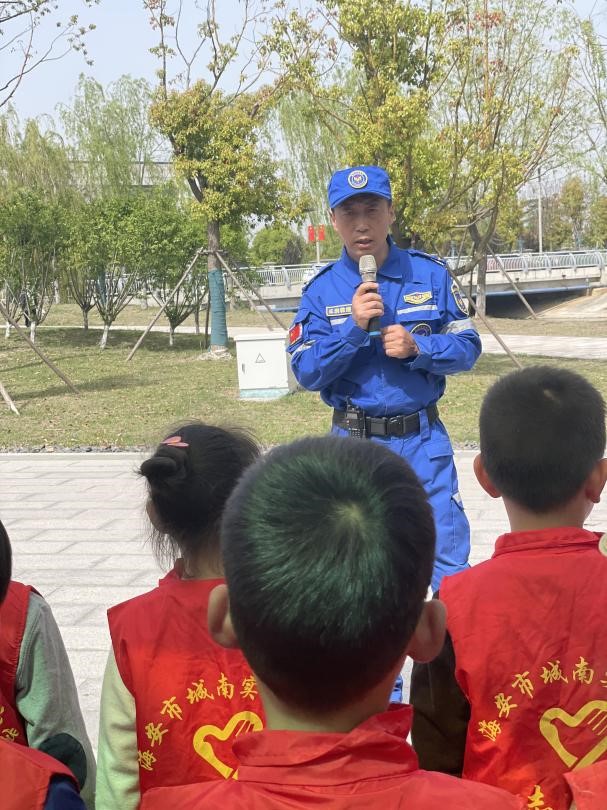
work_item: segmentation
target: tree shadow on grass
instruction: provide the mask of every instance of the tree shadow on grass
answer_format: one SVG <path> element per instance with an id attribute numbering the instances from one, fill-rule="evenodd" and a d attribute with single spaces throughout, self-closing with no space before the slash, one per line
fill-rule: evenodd
<path id="1" fill-rule="evenodd" d="M 135 385 L 132 377 L 127 375 L 115 375 L 100 378 L 82 383 L 74 383 L 80 393 L 108 391 L 124 388 L 151 386 L 155 384 L 154 380 L 145 380 L 137 379 Z M 32 391 L 21 392 L 15 396 L 17 406 L 20 410 L 23 405 L 41 399 L 62 396 L 69 394 L 76 396 L 64 383 L 58 385 Z"/>

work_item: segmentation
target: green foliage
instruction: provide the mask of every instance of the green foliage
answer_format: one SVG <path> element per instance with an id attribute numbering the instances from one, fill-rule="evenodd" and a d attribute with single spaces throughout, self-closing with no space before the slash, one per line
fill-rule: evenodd
<path id="1" fill-rule="evenodd" d="M 141 245 L 145 255 L 143 270 L 146 286 L 161 305 L 166 304 L 165 312 L 170 328 L 170 342 L 172 346 L 174 329 L 199 307 L 206 290 L 206 276 L 202 269 L 202 262 L 197 262 L 184 282 L 174 294 L 174 288 L 192 259 L 197 249 L 204 245 L 206 234 L 199 221 L 191 215 L 191 203 L 181 203 L 174 185 L 155 188 L 151 193 L 138 195 L 129 219 L 129 227 L 134 237 Z"/>
<path id="2" fill-rule="evenodd" d="M 560 194 L 560 207 L 563 218 L 567 224 L 569 232 L 569 236 L 572 245 L 579 246 L 581 243 L 585 220 L 586 212 L 586 193 L 584 184 L 581 178 L 577 176 L 566 179 L 562 186 Z"/>
<path id="3" fill-rule="evenodd" d="M 49 200 L 42 191 L 24 188 L 7 193 L 0 200 L 0 266 L 1 282 L 11 293 L 13 303 L 12 312 L 16 311 L 16 303 L 27 316 L 33 326 L 32 336 L 36 325 L 42 323 L 52 303 L 51 289 L 55 276 L 55 259 L 65 237 L 64 211 L 55 200 Z"/>
<path id="4" fill-rule="evenodd" d="M 160 60 L 159 85 L 150 114 L 151 123 L 170 141 L 177 175 L 185 178 L 207 221 L 208 272 L 212 319 L 211 347 L 225 348 L 227 344 L 224 285 L 216 252 L 221 249 L 221 231 L 227 224 L 239 230 L 247 220 L 287 222 L 301 217 L 308 202 L 295 198 L 269 148 L 264 147 L 261 130 L 265 114 L 290 88 L 290 74 L 296 64 L 300 69 L 300 76 L 310 74 L 318 39 L 308 21 L 290 10 L 284 0 L 249 0 L 241 5 L 238 17 L 231 21 L 235 30 L 227 39 L 221 36 L 215 1 L 208 4 L 205 16 L 196 30 L 197 40 L 191 56 L 187 56 L 176 17 L 169 12 L 166 0 L 143 0 L 152 25 L 159 35 L 159 43 L 153 50 Z M 206 78 L 191 82 L 196 56 L 206 51 L 210 58 L 206 65 Z M 228 91 L 221 86 L 237 58 L 241 67 L 235 86 Z M 168 73 L 173 57 L 181 60 L 183 69 L 171 82 Z M 276 78 L 271 86 L 262 83 L 272 73 Z"/>
<path id="5" fill-rule="evenodd" d="M 158 133 L 148 123 L 148 112 L 152 99 L 152 90 L 145 80 L 124 76 L 106 88 L 94 79 L 81 75 L 71 106 L 61 106 L 61 119 L 69 141 L 69 150 L 76 164 L 79 183 L 89 196 L 127 193 L 129 189 L 161 180 L 160 170 L 154 165 L 154 160 L 165 153 L 168 145 L 164 145 Z"/>
<path id="6" fill-rule="evenodd" d="M 43 131 L 37 121 L 28 119 L 23 126 L 16 113 L 10 110 L 0 117 L 0 162 L 5 189 L 32 189 L 43 188 L 46 196 L 56 197 L 65 193 L 73 186 L 73 170 L 60 136 L 50 127 Z"/>
<path id="7" fill-rule="evenodd" d="M 277 225 L 261 229 L 255 234 L 250 253 L 251 265 L 258 266 L 264 263 L 289 264 L 298 264 L 302 262 L 304 253 L 305 243 L 302 237 L 286 226 Z"/>
<path id="8" fill-rule="evenodd" d="M 347 138 L 350 127 L 346 125 L 346 117 L 357 92 L 358 72 L 350 66 L 337 66 L 330 74 L 332 81 L 330 85 L 324 86 L 322 94 L 310 95 L 303 91 L 292 92 L 281 100 L 268 122 L 269 136 L 275 141 L 279 132 L 289 157 L 285 164 L 285 173 L 295 188 L 309 197 L 310 203 L 309 217 L 315 222 L 328 221 L 327 188 L 332 173 L 347 163 Z"/>
<path id="9" fill-rule="evenodd" d="M 603 195 L 599 195 L 590 203 L 586 238 L 587 244 L 604 249 L 607 247 L 607 196 Z"/>
<path id="10" fill-rule="evenodd" d="M 282 217 L 287 220 L 301 213 L 294 203 L 287 183 L 278 176 L 278 166 L 269 152 L 260 145 L 260 134 L 254 117 L 263 97 L 259 94 L 245 94 L 232 98 L 201 80 L 183 92 L 172 91 L 165 97 L 161 91 L 157 94 L 150 113 L 151 121 L 171 142 L 174 154 L 174 164 L 177 174 L 186 179 L 206 218 L 224 224 L 239 225 L 244 218 L 253 216 L 266 221 Z"/>

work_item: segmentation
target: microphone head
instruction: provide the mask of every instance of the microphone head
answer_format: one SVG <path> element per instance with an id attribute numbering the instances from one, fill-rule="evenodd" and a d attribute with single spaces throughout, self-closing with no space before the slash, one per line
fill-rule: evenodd
<path id="1" fill-rule="evenodd" d="M 365 254 L 360 257 L 359 264 L 359 271 L 362 281 L 371 281 L 375 282 L 376 280 L 377 267 L 375 257 L 371 254 Z"/>

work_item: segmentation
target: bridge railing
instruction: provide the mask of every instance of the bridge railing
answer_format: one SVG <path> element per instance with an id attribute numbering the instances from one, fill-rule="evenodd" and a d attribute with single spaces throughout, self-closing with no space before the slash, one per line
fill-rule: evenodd
<path id="1" fill-rule="evenodd" d="M 489 256 L 487 260 L 487 273 L 500 272 L 502 268 L 509 272 L 524 272 L 541 270 L 562 269 L 581 267 L 598 267 L 602 270 L 607 264 L 607 251 L 595 250 L 585 251 L 564 251 L 539 253 L 501 254 L 497 256 Z M 453 270 L 465 266 L 469 260 L 469 255 L 459 257 L 447 257 L 446 261 Z"/>
<path id="2" fill-rule="evenodd" d="M 487 257 L 487 273 L 502 273 L 502 268 L 509 273 L 523 273 L 534 271 L 562 270 L 591 267 L 598 268 L 602 272 L 607 265 L 607 250 L 585 250 L 583 251 L 564 251 L 537 253 L 505 254 Z M 320 264 L 312 263 L 293 265 L 279 265 L 245 268 L 241 269 L 250 275 L 251 280 L 256 286 L 269 287 L 286 287 L 289 291 L 293 285 L 299 285 L 309 280 L 319 268 L 330 260 L 326 260 Z M 446 257 L 445 260 L 453 271 L 464 267 L 469 260 L 469 255 L 459 257 Z"/>

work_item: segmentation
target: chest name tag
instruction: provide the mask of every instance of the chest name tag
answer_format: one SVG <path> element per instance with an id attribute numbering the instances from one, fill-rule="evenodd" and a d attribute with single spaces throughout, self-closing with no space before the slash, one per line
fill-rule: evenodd
<path id="1" fill-rule="evenodd" d="M 326 317 L 333 317 L 346 316 L 351 314 L 351 305 L 340 305 L 336 306 L 326 306 Z"/>
<path id="2" fill-rule="evenodd" d="M 418 292 L 406 294 L 404 296 L 404 302 L 416 305 L 420 305 L 432 299 L 432 291 L 424 291 L 422 292 Z"/>

